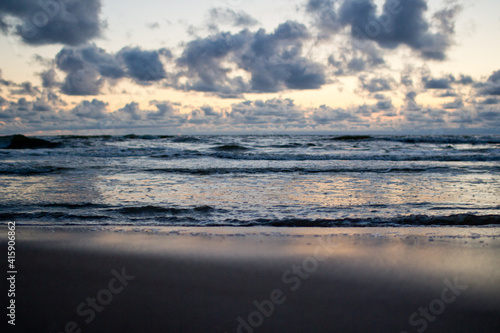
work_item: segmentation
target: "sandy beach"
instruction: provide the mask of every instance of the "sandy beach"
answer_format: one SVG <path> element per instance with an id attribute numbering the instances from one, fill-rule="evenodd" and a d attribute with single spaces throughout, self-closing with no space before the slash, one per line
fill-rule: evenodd
<path id="1" fill-rule="evenodd" d="M 9 332 L 304 332 L 497 332 L 500 326 L 500 230 L 496 228 L 177 228 L 38 228 L 18 227 L 16 237 L 16 327 L 9 325 Z M 6 228 L 2 228 L 2 249 L 6 244 Z"/>

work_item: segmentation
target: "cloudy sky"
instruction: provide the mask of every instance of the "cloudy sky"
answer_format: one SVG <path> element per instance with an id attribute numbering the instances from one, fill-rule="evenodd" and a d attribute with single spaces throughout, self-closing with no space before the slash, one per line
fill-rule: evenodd
<path id="1" fill-rule="evenodd" d="M 150 0 L 1 0 L 0 8 L 0 134 L 126 134 L 330 132 L 445 133 L 498 132 L 500 127 L 500 1 L 493 0 L 213 0 L 154 1 Z"/>

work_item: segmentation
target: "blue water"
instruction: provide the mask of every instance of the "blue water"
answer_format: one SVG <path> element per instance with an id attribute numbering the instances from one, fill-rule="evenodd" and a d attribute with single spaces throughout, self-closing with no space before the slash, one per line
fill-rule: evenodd
<path id="1" fill-rule="evenodd" d="M 12 221 L 27 225 L 112 225 L 246 226 L 261 225 L 288 226 L 384 226 L 427 225 L 485 225 L 500 224 L 500 136 L 375 136 L 369 137 L 305 136 L 129 136 L 75 137 L 42 137 L 54 145 L 39 148 L 15 146 L 22 149 L 8 149 L 11 137 L 0 137 L 0 221 Z"/>

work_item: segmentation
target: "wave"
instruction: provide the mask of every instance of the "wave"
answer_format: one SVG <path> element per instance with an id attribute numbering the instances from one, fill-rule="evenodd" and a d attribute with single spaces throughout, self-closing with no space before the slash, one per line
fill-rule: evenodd
<path id="1" fill-rule="evenodd" d="M 255 221 L 239 222 L 247 226 L 263 226 L 286 227 L 393 227 L 416 226 L 479 226 L 500 225 L 500 215 L 486 215 L 464 214 L 457 214 L 459 215 L 439 216 L 417 215 L 403 216 L 391 218 L 355 218 L 333 219 L 318 219 L 314 220 L 308 219 L 283 219 L 279 220 L 267 219 L 259 219 Z"/>
<path id="2" fill-rule="evenodd" d="M 94 214 L 87 215 L 71 214 L 64 212 L 40 211 L 38 212 L 20 212 L 0 213 L 0 221 L 28 221 L 32 220 L 41 221 L 64 221 L 73 220 L 90 221 L 103 220 L 110 219 L 110 216 Z"/>
<path id="3" fill-rule="evenodd" d="M 22 175 L 27 176 L 32 175 L 36 175 L 60 173 L 72 170 L 74 170 L 73 168 L 45 165 L 29 166 L 31 165 L 20 165 L 2 164 L 0 167 L 0 175 Z"/>
<path id="4" fill-rule="evenodd" d="M 39 206 L 44 207 L 57 208 L 78 209 L 95 209 L 106 208 L 110 208 L 110 206 L 101 204 L 87 203 L 47 203 Z"/>
<path id="5" fill-rule="evenodd" d="M 199 207 L 200 212 L 196 208 L 181 210 L 186 213 L 190 212 L 195 214 L 188 214 L 184 215 L 177 213 L 164 214 L 168 209 L 162 214 L 153 214 L 151 210 L 155 206 L 148 207 L 136 207 L 138 211 L 128 211 L 128 219 L 98 214 L 70 214 L 63 212 L 6 213 L 0 213 L 0 221 L 14 221 L 24 225 L 34 224 L 39 225 L 95 225 L 110 226 L 114 225 L 153 226 L 228 227 L 255 227 L 259 226 L 274 227 L 290 227 L 329 228 L 350 227 L 348 228 L 413 227 L 445 226 L 450 227 L 481 227 L 500 226 L 500 215 L 488 215 L 462 214 L 438 216 L 422 215 L 413 215 L 393 217 L 322 219 L 293 218 L 277 219 L 260 218 L 251 220 L 227 219 L 219 220 L 207 219 L 205 213 L 212 212 L 213 208 L 206 206 Z M 148 212 L 144 215 L 139 215 L 141 211 Z M 203 213 L 201 218 L 196 216 Z"/>
<path id="6" fill-rule="evenodd" d="M 223 145 L 211 148 L 214 150 L 227 152 L 242 151 L 246 151 L 251 149 L 240 145 L 232 144 L 230 145 Z"/>
<path id="7" fill-rule="evenodd" d="M 0 149 L 31 149 L 50 148 L 54 148 L 60 146 L 60 143 L 37 138 L 27 137 L 26 136 L 17 134 L 18 135 L 6 136 L 0 137 Z"/>
<path id="8" fill-rule="evenodd" d="M 198 213 L 209 213 L 214 211 L 215 209 L 209 206 L 202 206 L 190 208 L 184 208 L 166 207 L 150 205 L 145 206 L 139 206 L 125 207 L 114 210 L 114 211 L 124 215 L 137 215 L 166 214 L 170 214 L 177 215 L 175 214 Z"/>
<path id="9" fill-rule="evenodd" d="M 403 143 L 414 144 L 422 143 L 439 144 L 470 144 L 474 145 L 483 144 L 500 144 L 500 136 L 395 136 L 393 137 L 381 137 L 376 139 L 387 141 L 394 141 Z"/>
<path id="10" fill-rule="evenodd" d="M 362 135 L 357 136 L 351 135 L 347 135 L 345 136 L 341 136 L 332 138 L 329 140 L 338 141 L 354 141 L 369 140 L 373 140 L 374 138 L 375 137 Z"/>
<path id="11" fill-rule="evenodd" d="M 416 161 L 457 162 L 469 161 L 472 162 L 485 162 L 500 161 L 500 155 L 494 154 L 451 154 L 447 155 L 443 154 L 398 154 L 394 153 L 390 154 L 354 154 L 350 155 L 344 154 L 291 154 L 269 153 L 241 153 L 226 151 L 205 155 L 200 152 L 197 156 L 208 156 L 222 159 L 243 160 L 247 160 L 292 161 L 311 161 L 316 160 L 333 161 L 337 160 L 362 161 Z"/>
<path id="12" fill-rule="evenodd" d="M 196 143 L 204 141 L 199 137 L 191 136 L 178 136 L 172 138 L 172 142 L 179 143 Z"/>
<path id="13" fill-rule="evenodd" d="M 278 167 L 274 168 L 270 167 L 262 168 L 254 167 L 256 168 L 161 168 L 147 169 L 143 171 L 154 173 L 174 173 L 183 174 L 204 175 L 227 174 L 250 174 L 273 173 L 303 173 L 308 174 L 327 173 L 418 173 L 436 171 L 434 172 L 441 171 L 441 172 L 454 170 L 457 170 L 449 167 L 425 167 L 403 168 L 330 168 L 320 169 L 296 167 L 292 167 L 288 168 L 284 167 Z"/>

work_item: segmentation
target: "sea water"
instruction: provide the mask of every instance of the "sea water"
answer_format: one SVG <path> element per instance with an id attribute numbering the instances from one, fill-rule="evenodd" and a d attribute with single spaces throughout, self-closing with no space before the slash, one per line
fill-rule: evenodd
<path id="1" fill-rule="evenodd" d="M 489 225 L 500 224 L 500 136 L 355 136 L 307 135 L 217 136 L 74 136 L 42 137 L 53 144 L 43 147 L 23 146 L 22 138 L 14 149 L 8 149 L 10 137 L 0 139 L 0 221 L 14 221 L 21 225 L 116 225 L 155 226 L 323 226 Z"/>

